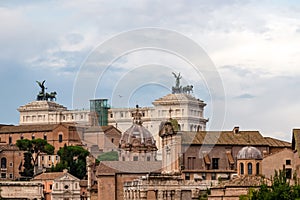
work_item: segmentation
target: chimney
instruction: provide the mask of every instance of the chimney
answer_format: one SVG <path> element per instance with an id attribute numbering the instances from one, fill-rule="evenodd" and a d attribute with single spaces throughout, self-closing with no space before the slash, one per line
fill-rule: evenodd
<path id="1" fill-rule="evenodd" d="M 239 132 L 239 127 L 237 126 L 236 125 L 233 129 L 233 133 L 236 134 L 240 133 Z"/>

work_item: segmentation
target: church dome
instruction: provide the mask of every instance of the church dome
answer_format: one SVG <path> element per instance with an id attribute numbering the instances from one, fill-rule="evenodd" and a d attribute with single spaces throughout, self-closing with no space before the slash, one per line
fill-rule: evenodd
<path id="1" fill-rule="evenodd" d="M 257 148 L 250 146 L 246 146 L 248 147 L 244 147 L 238 152 L 237 156 L 237 159 L 261 159 L 263 158 L 261 152 Z"/>
<path id="2" fill-rule="evenodd" d="M 137 108 L 136 114 L 135 112 L 134 114 L 134 118 L 133 125 L 122 134 L 119 145 L 121 149 L 133 151 L 144 151 L 148 152 L 151 151 L 155 151 L 157 150 L 156 143 L 152 135 L 142 124 L 141 117 L 141 113 L 139 113 Z"/>

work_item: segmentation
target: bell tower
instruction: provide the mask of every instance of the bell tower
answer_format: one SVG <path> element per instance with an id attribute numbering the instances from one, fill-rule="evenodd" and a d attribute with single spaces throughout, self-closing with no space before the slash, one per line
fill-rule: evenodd
<path id="1" fill-rule="evenodd" d="M 171 118 L 167 121 L 161 123 L 160 127 L 159 136 L 161 137 L 162 141 L 162 174 L 180 174 L 181 172 L 181 164 L 180 159 L 181 161 L 181 138 L 179 133 L 178 132 L 178 124 L 177 120 Z"/>

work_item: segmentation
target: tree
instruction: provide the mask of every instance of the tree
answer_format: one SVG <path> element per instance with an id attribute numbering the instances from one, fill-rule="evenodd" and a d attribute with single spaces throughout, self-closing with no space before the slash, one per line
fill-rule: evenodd
<path id="1" fill-rule="evenodd" d="M 67 146 L 65 145 L 64 147 L 60 149 L 57 153 L 60 157 L 60 161 L 56 166 L 52 168 L 52 171 L 61 171 L 64 169 L 68 169 L 69 173 L 75 176 L 80 179 L 84 178 L 86 174 L 86 158 L 89 154 L 89 152 L 80 146 Z"/>
<path id="2" fill-rule="evenodd" d="M 275 171 L 275 174 L 273 179 L 272 180 L 272 184 L 269 188 L 266 183 L 262 183 L 260 187 L 257 191 L 253 191 L 252 195 L 251 200 L 291 200 L 298 199 L 300 196 L 300 188 L 298 184 L 297 183 L 293 186 L 292 187 L 286 177 L 286 172 L 284 171 Z"/>
<path id="3" fill-rule="evenodd" d="M 35 174 L 36 174 L 37 161 L 38 157 L 41 153 L 45 153 L 49 155 L 53 154 L 54 152 L 54 147 L 51 145 L 45 140 L 39 138 L 37 139 L 30 140 L 26 139 L 19 140 L 18 139 L 16 144 L 20 150 L 25 151 L 24 154 L 24 171 L 20 173 L 23 176 L 31 177 Z"/>

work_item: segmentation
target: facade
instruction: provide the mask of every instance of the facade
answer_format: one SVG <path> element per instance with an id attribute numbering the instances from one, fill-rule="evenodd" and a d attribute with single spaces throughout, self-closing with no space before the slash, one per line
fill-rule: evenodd
<path id="1" fill-rule="evenodd" d="M 114 151 L 118 151 L 118 147 L 121 136 L 122 135 L 120 131 L 113 126 L 109 125 L 110 126 L 93 126 L 86 129 L 85 129 L 82 140 L 83 144 L 86 145 L 86 146 L 93 156 L 96 157 L 101 154 L 107 152 Z"/>
<path id="2" fill-rule="evenodd" d="M 152 133 L 154 138 L 157 142 L 158 149 L 161 149 L 160 139 L 158 135 L 159 127 L 160 123 L 165 120 L 171 117 L 178 121 L 179 129 L 183 131 L 201 131 L 206 130 L 206 123 L 209 121 L 203 117 L 205 103 L 201 100 L 197 99 L 190 94 L 182 93 L 177 94 L 169 94 L 163 97 L 156 100 L 152 103 L 155 107 L 145 107 L 139 108 L 143 118 L 143 123 L 144 127 L 148 129 Z M 132 117 L 135 110 L 134 108 L 112 108 L 108 110 L 108 123 L 115 126 L 122 131 L 127 130 L 132 124 Z"/>
<path id="3" fill-rule="evenodd" d="M 19 124 L 22 125 L 45 124 L 49 124 L 70 123 L 75 123 L 88 124 L 90 120 L 89 118 L 90 116 L 90 110 L 67 110 L 67 108 L 55 102 L 51 101 L 41 100 L 43 101 L 34 101 L 27 104 L 18 108 L 18 110 L 20 113 L 20 117 Z"/>
<path id="4" fill-rule="evenodd" d="M 80 188 L 79 179 L 73 176 L 67 172 L 67 170 L 62 171 L 64 172 L 55 172 L 43 173 L 38 175 L 34 177 L 33 182 L 42 182 L 43 186 L 43 192 L 45 199 L 46 200 L 68 200 L 66 199 L 72 200 L 70 199 L 79 200 L 80 198 Z"/>
<path id="5" fill-rule="evenodd" d="M 4 126 L 0 128 L 0 141 L 4 144 L 11 145 L 16 144 L 17 140 L 24 139 L 35 139 L 39 138 L 47 140 L 47 142 L 55 147 L 55 152 L 56 152 L 65 145 L 69 146 L 72 145 L 81 145 L 81 140 L 84 129 L 74 124 L 53 124 L 49 125 L 45 124 L 43 125 L 30 125 L 8 126 Z"/>
<path id="6" fill-rule="evenodd" d="M 147 176 L 151 172 L 159 172 L 161 168 L 161 161 L 138 161 L 140 162 L 132 161 L 102 161 L 97 168 L 96 177 L 97 175 L 98 189 L 98 200 L 120 200 L 124 199 L 124 192 L 123 188 L 126 181 L 127 182 L 132 181 L 139 178 L 139 177 L 143 177 Z"/>
<path id="7" fill-rule="evenodd" d="M 67 174 L 67 170 L 64 170 L 63 175 L 62 175 L 58 177 L 53 180 L 53 186 L 51 195 L 51 199 L 54 200 L 80 200 L 80 183 L 79 185 L 80 180 L 77 178 L 68 173 Z"/>
<path id="8" fill-rule="evenodd" d="M 54 166 L 58 163 L 60 162 L 60 157 L 57 155 L 48 155 L 44 153 L 42 153 L 42 154 L 38 156 L 37 160 L 37 164 L 38 166 L 37 171 L 42 171 L 48 169 L 49 169 L 53 166 Z"/>
<path id="9" fill-rule="evenodd" d="M 14 180 L 20 178 L 20 172 L 24 171 L 23 170 L 22 162 L 23 160 L 23 151 L 20 151 L 18 147 L 14 145 L 2 144 L 0 144 L 0 165 L 1 169 L 0 179 L 3 180 Z"/>
<path id="10" fill-rule="evenodd" d="M 259 186 L 260 174 L 262 174 L 263 156 L 272 156 L 276 153 L 270 154 L 271 151 L 279 153 L 285 149 L 290 149 L 290 143 L 274 139 L 266 139 L 257 131 L 240 131 L 237 126 L 231 131 L 198 131 L 200 132 L 180 131 L 176 130 L 177 124 L 176 120 L 170 119 L 161 125 L 159 134 L 162 139 L 162 169 L 160 174 L 152 174 L 124 184 L 124 199 L 128 200 L 135 199 L 155 199 L 159 200 L 166 199 L 198 199 L 201 195 L 201 191 L 215 186 L 217 188 L 209 199 L 239 199 L 240 194 L 247 194 L 249 186 L 254 186 L 252 180 Z M 220 181 L 229 184 L 220 186 Z M 234 178 L 239 176 L 239 181 Z M 236 183 L 240 184 L 233 187 Z M 247 183 L 242 185 L 243 181 Z M 251 178 L 244 178 L 249 176 Z M 234 189 L 227 189 L 236 187 Z"/>

